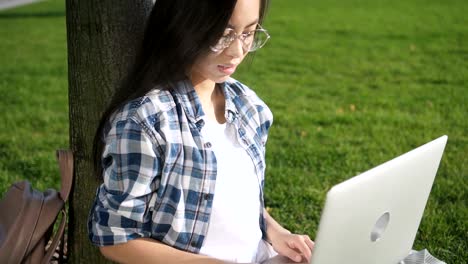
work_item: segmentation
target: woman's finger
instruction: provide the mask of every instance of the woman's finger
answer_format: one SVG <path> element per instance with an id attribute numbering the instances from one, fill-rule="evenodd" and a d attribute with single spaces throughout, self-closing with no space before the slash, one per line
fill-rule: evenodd
<path id="1" fill-rule="evenodd" d="M 296 243 L 294 243 L 294 241 L 291 241 L 287 243 L 288 247 L 285 247 L 281 253 L 283 255 L 296 262 L 298 262 L 302 261 L 302 255 L 293 249 L 298 247 L 296 247 Z"/>
<path id="2" fill-rule="evenodd" d="M 304 235 L 304 239 L 306 243 L 311 250 L 313 250 L 315 244 L 310 238 L 308 235 Z"/>
<path id="3" fill-rule="evenodd" d="M 305 241 L 305 237 L 297 235 L 293 238 L 295 239 L 294 244 L 296 249 L 309 261 L 311 256 L 311 249 L 310 249 Z"/>

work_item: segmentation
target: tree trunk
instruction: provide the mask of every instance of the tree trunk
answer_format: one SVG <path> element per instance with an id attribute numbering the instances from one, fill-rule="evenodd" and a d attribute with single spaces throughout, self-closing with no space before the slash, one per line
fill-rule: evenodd
<path id="1" fill-rule="evenodd" d="M 69 103 L 70 111 L 70 142 L 75 158 L 74 162 L 75 168 L 74 188 L 70 201 L 70 216 L 68 238 L 68 255 L 70 263 L 102 263 L 106 262 L 101 256 L 96 247 L 91 245 L 88 239 L 87 226 L 88 214 L 99 182 L 93 173 L 92 150 L 93 137 L 101 115 L 110 101 L 113 93 L 127 72 L 134 59 L 137 46 L 143 35 L 144 25 L 153 4 L 153 0 L 140 0 L 136 1 L 120 0 L 66 0 L 66 15 L 68 50 Z"/>

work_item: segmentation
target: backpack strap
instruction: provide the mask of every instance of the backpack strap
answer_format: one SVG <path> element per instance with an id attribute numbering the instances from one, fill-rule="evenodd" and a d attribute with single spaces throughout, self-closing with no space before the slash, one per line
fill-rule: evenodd
<path id="1" fill-rule="evenodd" d="M 57 150 L 56 153 L 57 158 L 61 177 L 61 189 L 59 195 L 65 204 L 67 201 L 72 188 L 73 180 L 73 154 L 71 150 Z M 61 259 L 64 254 L 63 250 L 66 242 L 64 238 L 64 235 L 67 223 L 67 212 L 64 206 L 60 211 L 61 215 L 62 215 L 60 223 L 56 232 L 52 236 L 51 244 L 45 253 L 45 255 L 40 264 L 48 264 L 51 260 L 57 250 L 60 242 L 60 248 L 58 252 Z"/>
<path id="2" fill-rule="evenodd" d="M 55 252 L 60 243 L 62 243 L 60 247 L 59 257 L 60 257 L 64 254 L 63 250 L 65 241 L 64 240 L 64 233 L 67 221 L 67 214 L 64 208 L 60 211 L 62 215 L 62 217 L 60 223 L 56 232 L 52 239 L 51 243 L 42 261 L 41 260 L 41 264 L 46 264 L 50 263 Z"/>
<path id="3" fill-rule="evenodd" d="M 56 154 L 58 160 L 61 177 L 61 186 L 60 195 L 62 199 L 63 199 L 65 203 L 67 201 L 72 188 L 73 178 L 73 154 L 71 150 L 57 150 Z"/>

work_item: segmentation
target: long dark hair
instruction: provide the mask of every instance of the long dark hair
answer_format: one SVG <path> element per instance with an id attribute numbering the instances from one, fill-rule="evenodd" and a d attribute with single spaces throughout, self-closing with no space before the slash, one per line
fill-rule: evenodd
<path id="1" fill-rule="evenodd" d="M 198 57 L 209 52 L 209 46 L 214 44 L 222 35 L 234 10 L 237 0 L 156 0 L 147 22 L 141 47 L 137 52 L 136 59 L 132 69 L 115 93 L 100 122 L 94 138 L 93 149 L 94 166 L 96 174 L 100 179 L 102 173 L 101 158 L 104 146 L 103 137 L 104 129 L 111 115 L 121 106 L 138 97 L 142 97 L 157 86 L 169 88 L 176 82 L 185 78 L 188 71 Z M 261 0 L 259 23 L 263 21 L 268 5 L 268 0 Z"/>

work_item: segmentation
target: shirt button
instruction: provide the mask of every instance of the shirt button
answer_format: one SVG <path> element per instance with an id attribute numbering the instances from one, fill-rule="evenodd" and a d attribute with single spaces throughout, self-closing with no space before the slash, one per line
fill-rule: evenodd
<path id="1" fill-rule="evenodd" d="M 196 241 L 192 241 L 191 244 L 192 247 L 197 247 L 197 242 Z"/>
<path id="2" fill-rule="evenodd" d="M 209 194 L 204 194 L 204 196 L 203 196 L 205 200 L 210 200 L 211 199 L 211 195 Z"/>
<path id="3" fill-rule="evenodd" d="M 213 145 L 209 142 L 208 142 L 203 145 L 207 148 L 211 148 L 212 146 Z"/>

